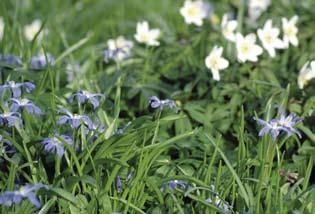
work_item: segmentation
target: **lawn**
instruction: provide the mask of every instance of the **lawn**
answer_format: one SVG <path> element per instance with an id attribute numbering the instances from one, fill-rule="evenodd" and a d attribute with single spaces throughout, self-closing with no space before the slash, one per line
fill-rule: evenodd
<path id="1" fill-rule="evenodd" d="M 206 213 L 273 214 L 278 213 L 315 214 L 315 19 L 315 0 L 205 0 L 201 1 L 175 0 L 0 0 L 0 213 L 102 213 L 106 214 L 129 213 Z"/>

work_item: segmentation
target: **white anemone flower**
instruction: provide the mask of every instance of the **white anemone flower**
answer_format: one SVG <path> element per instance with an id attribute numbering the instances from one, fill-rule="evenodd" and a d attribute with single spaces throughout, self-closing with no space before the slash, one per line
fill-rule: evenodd
<path id="1" fill-rule="evenodd" d="M 108 49 L 107 50 L 107 57 L 112 58 L 117 61 L 121 61 L 127 58 L 131 55 L 131 50 L 133 46 L 133 42 L 129 40 L 127 40 L 122 36 L 117 37 L 119 38 L 113 39 L 109 39 L 107 42 Z"/>
<path id="2" fill-rule="evenodd" d="M 207 6 L 204 2 L 200 0 L 196 1 L 186 0 L 182 8 L 180 8 L 180 14 L 184 17 L 185 23 L 190 24 L 194 24 L 198 26 L 201 26 L 203 23 L 203 19 L 207 18 L 208 12 Z"/>
<path id="3" fill-rule="evenodd" d="M 315 61 L 309 62 L 308 60 L 303 66 L 300 71 L 298 78 L 298 85 L 300 89 L 303 89 L 308 83 L 311 79 L 315 78 Z"/>
<path id="4" fill-rule="evenodd" d="M 258 29 L 257 33 L 259 38 L 261 41 L 263 46 L 267 51 L 271 57 L 275 57 L 276 54 L 275 49 L 280 49 L 284 48 L 284 46 L 283 41 L 279 38 L 278 37 L 280 33 L 280 31 L 278 28 L 272 27 L 272 20 L 267 20 L 265 24 L 263 29 Z"/>
<path id="5" fill-rule="evenodd" d="M 235 32 L 237 28 L 238 22 L 235 20 L 228 20 L 228 14 L 224 14 L 224 16 L 222 18 L 221 27 L 222 33 L 225 38 L 230 41 L 235 42 L 236 37 Z"/>
<path id="6" fill-rule="evenodd" d="M 224 58 L 222 57 L 223 49 L 222 47 L 215 46 L 207 57 L 206 56 L 205 62 L 206 66 L 211 70 L 213 77 L 214 80 L 219 81 L 220 79 L 219 71 L 225 69 L 229 66 L 229 62 Z"/>
<path id="7" fill-rule="evenodd" d="M 265 12 L 270 5 L 271 4 L 271 0 L 249 0 L 248 9 L 248 13 L 250 20 L 255 21 Z"/>
<path id="8" fill-rule="evenodd" d="M 5 25 L 2 17 L 0 17 L 0 40 L 2 40 L 4 32 L 4 25 Z"/>
<path id="9" fill-rule="evenodd" d="M 296 15 L 289 20 L 286 18 L 282 18 L 282 23 L 283 27 L 284 37 L 283 39 L 286 46 L 287 47 L 288 47 L 290 43 L 294 46 L 298 46 L 298 39 L 297 37 L 298 29 L 296 26 L 296 24 L 298 20 L 298 16 Z"/>
<path id="10" fill-rule="evenodd" d="M 236 43 L 237 55 L 240 62 L 244 62 L 249 61 L 255 62 L 258 60 L 258 56 L 262 54 L 263 50 L 260 46 L 255 44 L 256 42 L 256 35 L 252 33 L 253 34 L 249 34 L 244 37 L 242 34 L 238 33 L 236 35 Z"/>
<path id="11" fill-rule="evenodd" d="M 159 46 L 160 42 L 157 40 L 160 35 L 160 30 L 156 28 L 157 29 L 149 29 L 149 25 L 147 21 L 142 21 L 144 22 L 138 22 L 137 25 L 137 31 L 135 35 L 134 36 L 136 40 L 140 43 L 143 43 L 149 46 Z"/>
<path id="12" fill-rule="evenodd" d="M 41 20 L 37 19 L 35 20 L 30 24 L 25 26 L 24 29 L 24 34 L 26 38 L 28 41 L 32 41 L 34 39 L 36 35 L 40 30 L 42 24 Z M 38 35 L 38 39 L 40 40 L 42 39 L 43 31 Z"/>

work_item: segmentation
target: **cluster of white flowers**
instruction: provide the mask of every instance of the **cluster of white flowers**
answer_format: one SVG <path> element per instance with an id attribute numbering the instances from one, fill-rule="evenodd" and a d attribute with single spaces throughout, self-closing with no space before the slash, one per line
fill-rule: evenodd
<path id="1" fill-rule="evenodd" d="M 270 19 L 266 21 L 262 29 L 258 29 L 257 34 L 262 46 L 256 44 L 256 34 L 252 33 L 244 35 L 237 31 L 238 24 L 237 20 L 231 19 L 228 14 L 224 14 L 221 23 L 221 31 L 224 37 L 229 41 L 235 43 L 237 54 L 237 58 L 239 62 L 243 63 L 247 61 L 255 62 L 258 61 L 258 57 L 263 53 L 263 47 L 272 59 L 276 56 L 276 50 L 288 48 L 291 43 L 294 47 L 298 45 L 298 39 L 297 37 L 298 29 L 296 25 L 299 16 L 294 16 L 289 20 L 286 18 L 282 18 L 282 23 L 283 39 L 280 39 L 280 29 L 272 25 L 272 20 Z M 186 0 L 182 8 L 180 8 L 180 13 L 184 18 L 185 24 L 193 24 L 199 26 L 203 25 L 203 20 L 208 17 L 211 11 L 211 6 L 201 0 Z M 229 62 L 226 59 L 222 57 L 223 51 L 223 47 L 215 46 L 206 58 L 205 61 L 206 67 L 211 70 L 214 80 L 219 81 L 220 77 L 219 71 L 225 69 L 229 66 Z M 249 0 L 248 5 L 248 15 L 250 20 L 254 22 L 267 10 L 271 3 L 271 0 Z M 305 69 L 308 71 L 311 69 Z"/>
<path id="2" fill-rule="evenodd" d="M 237 54 L 238 61 L 242 63 L 249 61 L 254 62 L 258 61 L 258 57 L 263 53 L 263 47 L 267 52 L 272 58 L 276 56 L 276 49 L 281 49 L 288 48 L 290 43 L 294 46 L 298 46 L 298 41 L 297 36 L 298 30 L 296 25 L 298 18 L 296 15 L 289 20 L 283 17 L 282 20 L 283 40 L 280 39 L 280 29 L 276 27 L 273 27 L 272 22 L 270 19 L 266 21 L 262 29 L 258 29 L 257 33 L 262 45 L 261 48 L 256 42 L 256 34 L 251 33 L 245 36 L 238 32 L 237 33 L 237 28 L 238 24 L 236 20 L 229 19 L 228 14 L 224 14 L 222 19 L 221 26 L 221 31 L 223 35 L 227 40 L 235 43 Z M 220 80 L 218 70 L 222 70 L 228 67 L 228 63 L 221 60 L 221 64 L 219 65 L 217 60 L 213 60 L 214 56 L 217 58 L 222 55 L 223 50 L 221 48 L 219 53 L 217 48 L 214 48 L 211 53 L 207 56 L 206 61 L 206 65 L 212 72 L 214 80 Z"/>
<path id="3" fill-rule="evenodd" d="M 298 46 L 298 40 L 297 36 L 298 30 L 296 26 L 299 16 L 295 16 L 290 19 L 282 18 L 282 29 L 283 39 L 280 38 L 281 31 L 280 28 L 274 27 L 271 19 L 267 20 L 262 28 L 257 30 L 257 34 L 262 46 L 256 43 L 257 37 L 255 33 L 251 33 L 247 35 L 243 35 L 239 32 L 237 32 L 238 22 L 230 17 L 229 14 L 224 14 L 221 23 L 221 31 L 224 37 L 229 41 L 235 43 L 237 58 L 240 63 L 244 63 L 248 61 L 253 62 L 257 62 L 259 57 L 263 52 L 264 48 L 271 58 L 276 57 L 276 50 L 288 48 L 291 43 L 294 46 Z M 208 18 L 212 10 L 211 5 L 200 0 L 186 0 L 179 11 L 187 24 L 193 24 L 197 26 L 201 26 L 204 19 Z M 133 42 L 124 38 L 122 35 L 115 39 L 108 39 L 107 44 L 108 48 L 105 52 L 105 60 L 111 58 L 117 61 L 121 61 L 130 57 L 133 46 Z M 229 67 L 229 61 L 223 57 L 223 47 L 216 45 L 205 59 L 206 67 L 212 71 L 213 80 L 220 81 L 220 71 Z M 148 21 L 137 22 L 136 31 L 134 37 L 137 42 L 150 46 L 160 46 L 158 39 L 161 33 L 160 29 L 150 29 Z M 248 7 L 248 15 L 250 20 L 255 21 L 267 10 L 271 3 L 271 0 L 249 0 Z M 308 61 L 301 70 L 298 80 L 299 87 L 302 89 L 310 79 L 315 78 L 315 62 L 313 61 L 310 69 Z M 29 40 L 33 39 L 35 34 L 39 31 L 41 24 L 37 19 L 25 30 L 25 35 Z"/>

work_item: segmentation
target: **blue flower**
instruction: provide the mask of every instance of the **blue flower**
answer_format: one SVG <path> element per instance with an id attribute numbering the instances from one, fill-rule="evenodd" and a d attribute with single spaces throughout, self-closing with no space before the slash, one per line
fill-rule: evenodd
<path id="1" fill-rule="evenodd" d="M 168 184 L 169 188 L 174 190 L 175 188 L 179 187 L 183 189 L 186 189 L 187 185 L 187 183 L 183 181 L 179 180 L 172 180 L 168 182 Z"/>
<path id="2" fill-rule="evenodd" d="M 21 88 L 24 88 L 27 93 L 29 93 L 33 90 L 35 89 L 35 85 L 33 83 L 29 82 L 20 83 L 16 83 L 13 81 L 9 81 L 4 84 L 5 85 L 0 85 L 0 94 L 2 94 L 4 90 L 8 90 L 7 89 L 11 90 L 12 94 L 14 98 L 19 98 L 21 95 Z"/>
<path id="3" fill-rule="evenodd" d="M 7 206 L 11 206 L 13 204 L 20 204 L 24 199 L 28 199 L 32 204 L 38 208 L 42 207 L 41 206 L 41 204 L 38 199 L 35 193 L 38 189 L 42 189 L 43 188 L 47 189 L 49 188 L 45 185 L 40 183 L 36 184 L 33 184 L 35 185 L 30 184 L 23 186 L 18 190 L 16 191 L 7 191 L 0 195 L 0 204 Z"/>
<path id="4" fill-rule="evenodd" d="M 10 54 L 6 55 L 0 55 L 0 62 L 4 63 L 10 66 L 15 66 L 17 67 L 22 66 L 22 60 L 19 56 L 11 55 L 13 54 Z"/>
<path id="5" fill-rule="evenodd" d="M 296 134 L 300 137 L 298 138 L 302 138 L 302 137 L 299 131 L 293 127 L 296 125 L 296 124 L 302 122 L 303 119 L 298 117 L 294 114 L 291 114 L 287 116 L 285 114 L 283 111 L 281 111 L 280 118 L 278 121 L 278 124 L 283 127 L 283 130 L 288 134 L 286 135 L 290 136 L 295 133 Z"/>
<path id="6" fill-rule="evenodd" d="M 91 131 L 94 127 L 93 124 L 89 116 L 85 115 L 72 114 L 71 112 L 66 109 L 63 108 L 58 111 L 65 114 L 66 115 L 61 116 L 57 122 L 57 124 L 61 125 L 64 124 L 68 123 L 71 127 L 71 128 L 75 129 L 79 127 L 82 123 L 85 124 Z"/>
<path id="7" fill-rule="evenodd" d="M 98 97 L 103 97 L 103 95 L 99 93 L 94 93 L 96 94 L 91 93 L 81 90 L 80 91 L 76 93 L 71 96 L 70 95 L 69 102 L 72 104 L 74 102 L 74 98 L 77 97 L 78 103 L 81 104 L 85 103 L 86 102 L 90 102 L 93 106 L 94 110 L 95 109 L 99 106 L 99 102 Z"/>
<path id="8" fill-rule="evenodd" d="M 57 154 L 61 159 L 64 154 L 64 143 L 66 143 L 69 145 L 73 145 L 73 141 L 70 136 L 64 135 L 54 135 L 54 137 L 50 138 L 46 138 L 41 142 L 44 146 L 45 152 L 46 150 L 49 154 L 50 153 L 54 150 L 55 150 Z"/>
<path id="9" fill-rule="evenodd" d="M 158 108 L 163 109 L 164 107 L 168 107 L 172 109 L 173 108 L 178 112 L 179 110 L 176 105 L 174 100 L 167 99 L 165 100 L 161 100 L 156 96 L 153 96 L 149 97 L 149 105 L 153 108 Z"/>
<path id="10" fill-rule="evenodd" d="M 263 126 L 264 127 L 260 130 L 259 135 L 261 137 L 269 133 L 270 133 L 273 139 L 275 140 L 278 136 L 279 135 L 281 130 L 283 130 L 283 127 L 279 126 L 278 121 L 275 119 L 272 120 L 268 122 L 258 118 L 254 118 L 254 120 L 256 120 L 258 124 Z"/>
<path id="11" fill-rule="evenodd" d="M 55 59 L 52 54 L 47 53 L 45 57 L 45 55 L 41 54 L 43 55 L 33 56 L 31 59 L 31 68 L 35 70 L 45 69 L 46 68 L 48 64 L 53 65 L 54 65 L 55 61 Z M 46 57 L 47 55 L 47 60 L 46 62 Z"/>
<path id="12" fill-rule="evenodd" d="M 166 189 L 164 188 L 167 187 L 173 190 L 177 188 L 180 188 L 184 190 L 188 188 L 188 184 L 184 181 L 178 180 L 172 180 L 168 181 L 165 185 L 164 183 L 160 189 L 162 192 Z"/>
<path id="13" fill-rule="evenodd" d="M 0 115 L 0 125 L 7 125 L 9 127 L 14 127 L 12 126 L 16 125 L 22 126 L 22 123 L 21 114 L 17 112 L 5 112 L 1 114 Z"/>
<path id="14" fill-rule="evenodd" d="M 35 105 L 29 100 L 25 98 L 21 99 L 11 98 L 10 101 L 12 101 L 11 111 L 15 112 L 19 110 L 20 109 L 24 109 L 30 114 L 41 115 L 42 113 L 41 109 Z"/>
<path id="15" fill-rule="evenodd" d="M 298 123 L 302 121 L 302 118 L 300 118 L 293 114 L 286 116 L 284 112 L 279 108 L 280 115 L 280 119 L 273 119 L 268 122 L 258 118 L 254 118 L 258 123 L 258 124 L 263 126 L 264 127 L 260 130 L 259 135 L 260 137 L 270 133 L 274 141 L 277 137 L 278 137 L 281 131 L 282 131 L 286 132 L 288 136 L 290 136 L 295 133 L 296 134 L 301 138 L 301 134 L 300 133 L 294 126 Z"/>

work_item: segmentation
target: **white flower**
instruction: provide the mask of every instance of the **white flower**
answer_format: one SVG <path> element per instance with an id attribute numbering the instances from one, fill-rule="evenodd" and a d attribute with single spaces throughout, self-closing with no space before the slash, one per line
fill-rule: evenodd
<path id="1" fill-rule="evenodd" d="M 219 81 L 220 79 L 219 71 L 225 69 L 229 66 L 229 62 L 225 59 L 222 57 L 223 49 L 222 47 L 215 46 L 207 57 L 206 56 L 205 62 L 206 66 L 211 70 L 213 77 L 213 79 Z"/>
<path id="2" fill-rule="evenodd" d="M 250 61 L 255 62 L 258 60 L 258 56 L 262 54 L 263 50 L 261 47 L 255 44 L 256 40 L 256 35 L 254 34 L 249 34 L 244 37 L 239 33 L 237 33 L 236 38 L 236 45 L 237 53 L 239 61 L 243 62 Z"/>
<path id="3" fill-rule="evenodd" d="M 186 0 L 183 7 L 181 8 L 180 9 L 180 14 L 184 17 L 185 23 L 190 24 L 194 24 L 198 26 L 201 26 L 203 23 L 203 19 L 207 17 L 208 13 L 207 6 L 204 2 L 200 0 L 196 1 Z"/>
<path id="4" fill-rule="evenodd" d="M 133 46 L 133 42 L 129 40 L 127 40 L 122 36 L 120 36 L 116 39 L 110 39 L 107 41 L 108 49 L 105 51 L 105 60 L 112 59 L 119 61 L 121 61 L 127 58 L 131 55 L 131 50 Z M 107 56 L 108 59 L 106 59 Z"/>
<path id="5" fill-rule="evenodd" d="M 149 29 L 149 25 L 147 21 L 142 21 L 144 22 L 138 22 L 137 25 L 137 32 L 134 36 L 136 40 L 140 43 L 143 43 L 150 46 L 159 46 L 160 43 L 157 40 L 160 35 L 160 30 L 158 29 Z"/>
<path id="6" fill-rule="evenodd" d="M 284 33 L 284 37 L 283 39 L 286 46 L 287 47 L 289 46 L 289 42 L 290 43 L 295 46 L 298 46 L 298 39 L 297 37 L 298 29 L 296 26 L 296 24 L 298 20 L 298 16 L 296 15 L 289 20 L 285 18 L 282 18 L 282 25 Z"/>
<path id="7" fill-rule="evenodd" d="M 270 0 L 250 0 L 248 6 L 248 11 L 249 17 L 252 21 L 256 21 L 262 14 L 262 13 L 266 11 L 269 6 L 271 2 Z"/>
<path id="8" fill-rule="evenodd" d="M 315 61 L 312 61 L 311 64 L 308 60 L 308 62 L 306 62 L 300 71 L 298 78 L 298 85 L 300 89 L 303 89 L 311 79 L 315 78 Z M 310 67 L 309 65 L 310 63 Z"/>
<path id="9" fill-rule="evenodd" d="M 2 40 L 4 32 L 4 22 L 2 17 L 0 17 L 0 40 Z"/>
<path id="10" fill-rule="evenodd" d="M 230 41 L 234 42 L 235 40 L 235 31 L 237 27 L 238 24 L 236 20 L 228 20 L 228 14 L 224 14 L 223 18 L 222 19 L 221 26 L 222 32 L 225 38 L 229 40 Z"/>
<path id="11" fill-rule="evenodd" d="M 257 34 L 258 32 L 258 36 L 261 41 L 263 46 L 267 51 L 271 57 L 275 57 L 276 54 L 275 49 L 279 49 L 284 48 L 284 45 L 282 41 L 278 37 L 280 33 L 280 30 L 277 28 L 272 27 L 272 20 L 267 20 L 265 24 L 263 29 L 258 29 Z"/>
<path id="12" fill-rule="evenodd" d="M 24 29 L 24 34 L 26 38 L 28 41 L 32 41 L 35 37 L 36 35 L 39 31 L 41 27 L 42 23 L 39 19 L 34 20 L 31 24 L 25 26 Z M 42 30 L 38 36 L 37 38 L 40 40 L 42 39 L 43 33 L 46 32 Z"/>

